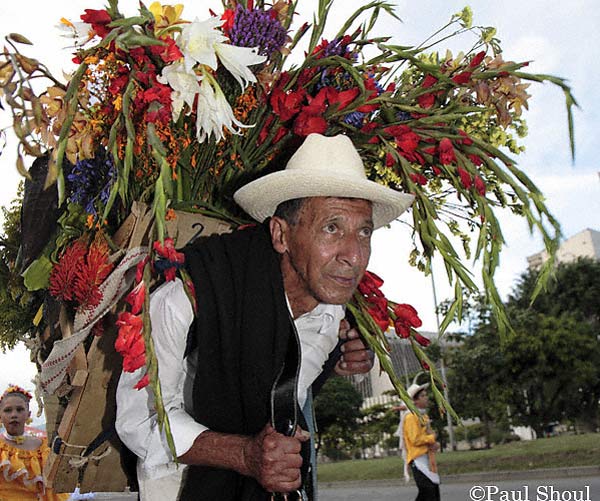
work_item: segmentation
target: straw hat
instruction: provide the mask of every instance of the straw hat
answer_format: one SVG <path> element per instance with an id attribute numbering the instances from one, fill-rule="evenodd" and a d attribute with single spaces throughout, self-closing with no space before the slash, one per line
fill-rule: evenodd
<path id="1" fill-rule="evenodd" d="M 349 137 L 344 135 L 328 137 L 318 134 L 310 134 L 290 159 L 284 170 L 272 173 L 247 184 L 235 192 L 234 199 L 251 217 L 260 222 L 273 215 L 278 205 L 282 202 L 298 198 L 311 197 L 336 197 L 365 199 L 372 202 L 374 227 L 378 228 L 391 222 L 401 215 L 412 203 L 414 196 L 391 189 L 367 179 L 361 158 Z"/>

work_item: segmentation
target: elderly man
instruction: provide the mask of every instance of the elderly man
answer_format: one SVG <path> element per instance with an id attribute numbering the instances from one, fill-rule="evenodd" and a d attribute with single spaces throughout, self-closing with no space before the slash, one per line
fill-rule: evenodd
<path id="1" fill-rule="evenodd" d="M 267 175 L 241 188 L 234 196 L 237 203 L 261 224 L 226 235 L 201 238 L 185 249 L 187 268 L 195 285 L 197 306 L 195 315 L 179 281 L 168 282 L 154 293 L 150 310 L 165 406 L 168 412 L 179 462 L 188 465 L 178 497 L 160 494 L 161 499 L 204 500 L 270 500 L 270 492 L 293 492 L 305 499 L 313 499 L 311 480 L 307 426 L 312 414 L 299 411 L 310 402 L 310 389 L 340 337 L 348 338 L 335 371 L 342 374 L 366 372 L 372 365 L 365 347 L 343 319 L 343 305 L 351 298 L 368 264 L 372 231 L 398 217 L 412 203 L 412 197 L 367 180 L 359 154 L 346 136 L 326 137 L 312 133 L 292 157 L 284 170 Z M 149 499 L 173 480 L 177 486 L 179 473 L 169 461 L 168 448 L 152 414 L 140 412 L 141 405 L 152 409 L 151 395 L 130 390 L 139 374 L 123 374 L 119 383 L 117 429 L 122 440 L 143 460 L 138 468 L 142 499 Z"/>

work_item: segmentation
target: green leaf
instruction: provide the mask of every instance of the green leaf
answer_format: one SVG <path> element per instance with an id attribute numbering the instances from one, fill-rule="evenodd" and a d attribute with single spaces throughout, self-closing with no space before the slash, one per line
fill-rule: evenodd
<path id="1" fill-rule="evenodd" d="M 22 274 L 26 288 L 30 291 L 45 289 L 49 287 L 49 279 L 53 265 L 49 258 L 45 256 L 42 256 L 31 263 L 28 267 Z"/>

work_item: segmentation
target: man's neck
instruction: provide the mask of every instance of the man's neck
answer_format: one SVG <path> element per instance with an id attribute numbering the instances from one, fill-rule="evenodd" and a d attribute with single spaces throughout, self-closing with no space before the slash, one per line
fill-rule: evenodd
<path id="1" fill-rule="evenodd" d="M 307 292 L 305 284 L 291 264 L 285 254 L 281 260 L 281 268 L 285 293 L 292 312 L 293 319 L 296 319 L 302 315 L 313 310 L 319 304 L 317 300 Z"/>

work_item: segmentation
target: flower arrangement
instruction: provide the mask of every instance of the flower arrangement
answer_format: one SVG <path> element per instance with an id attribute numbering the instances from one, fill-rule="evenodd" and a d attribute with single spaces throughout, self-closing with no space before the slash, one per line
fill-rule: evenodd
<path id="1" fill-rule="evenodd" d="M 126 299 L 131 309 L 120 316 L 117 348 L 124 356 L 125 371 L 147 365 L 149 371 L 139 386 L 151 383 L 160 404 L 160 393 L 147 316 L 148 288 L 152 274 L 163 270 L 169 280 L 179 273 L 187 281 L 174 242 L 165 237 L 165 224 L 179 209 L 219 217 L 235 227 L 250 221 L 232 201 L 232 193 L 245 183 L 278 165 L 312 132 L 349 135 L 360 152 L 370 179 L 415 195 L 411 221 L 415 237 L 410 262 L 428 274 L 432 256 L 441 255 L 457 292 L 441 327 L 442 333 L 461 310 L 463 291 L 478 289 L 454 242 L 460 241 L 467 257 L 481 260 L 484 287 L 502 326 L 508 325 L 493 279 L 504 238 L 495 212 L 505 207 L 526 218 L 531 228 L 541 232 L 548 250 L 553 251 L 561 231 L 544 204 L 542 194 L 510 157 L 520 152 L 519 139 L 527 132 L 521 113 L 528 105 L 527 82 L 552 82 L 565 92 L 568 113 L 576 103 L 563 79 L 524 72 L 527 63 L 504 61 L 494 28 L 473 26 L 469 7 L 452 16 L 449 23 L 419 47 L 390 44 L 390 38 L 370 36 L 380 14 L 397 17 L 387 0 L 371 0 L 351 15 L 331 39 L 322 38 L 332 0 L 320 0 L 314 23 L 291 29 L 302 1 L 227 0 L 221 14 L 210 12 L 204 20 L 184 21 L 182 5 L 140 4 L 139 15 L 127 18 L 119 11 L 117 0 L 110 0 L 104 10 L 86 9 L 79 22 L 63 21 L 62 28 L 73 41 L 76 68 L 66 85 L 54 78 L 44 65 L 20 52 L 18 45 L 30 43 L 23 35 L 11 34 L 0 60 L 0 90 L 12 113 L 14 130 L 19 140 L 17 168 L 29 178 L 22 154 L 45 158 L 44 185 L 55 186 L 60 209 L 55 233 L 24 274 L 28 289 L 43 289 L 80 312 L 96 307 L 101 299 L 101 285 L 113 268 L 115 247 L 110 238 L 129 213 L 135 200 L 152 204 L 155 243 L 149 257 L 137 261 L 136 284 Z M 416 330 L 421 323 L 413 307 L 388 301 L 380 291 L 381 279 L 368 273 L 349 306 L 363 335 L 376 352 L 401 396 L 410 404 L 403 387 L 392 373 L 384 332 L 393 324 L 397 335 L 410 339 L 424 368 L 430 369 L 436 399 L 444 405 L 438 387 L 442 382 L 422 348 L 429 343 Z M 466 49 L 458 54 L 434 52 L 433 47 L 448 37 L 470 37 Z M 30 83 L 45 78 L 49 86 L 37 94 Z M 304 49 L 304 59 L 292 65 L 288 56 Z M 473 247 L 468 230 L 478 236 Z"/>

